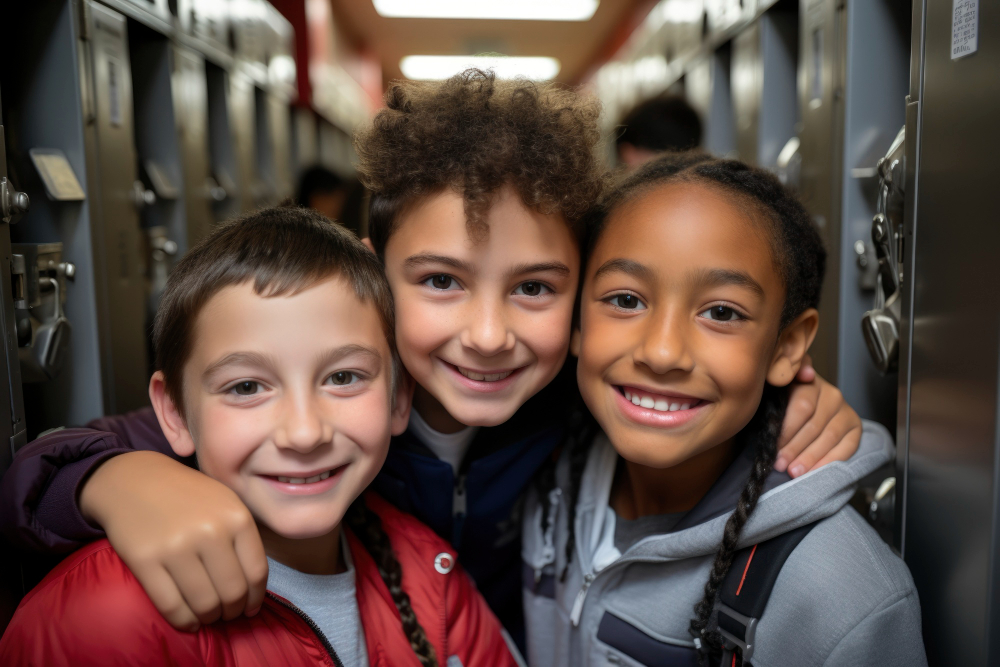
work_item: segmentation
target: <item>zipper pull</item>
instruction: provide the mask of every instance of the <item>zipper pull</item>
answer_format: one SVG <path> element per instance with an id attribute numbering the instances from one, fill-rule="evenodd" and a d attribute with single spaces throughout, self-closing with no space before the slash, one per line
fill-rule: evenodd
<path id="1" fill-rule="evenodd" d="M 453 517 L 465 516 L 467 507 L 466 496 L 466 477 L 463 473 L 456 478 L 453 494 Z"/>
<path id="2" fill-rule="evenodd" d="M 571 612 L 571 623 L 573 627 L 578 627 L 581 619 L 584 603 L 588 590 L 595 578 L 594 573 L 587 573 L 584 577 L 583 583 L 581 589 L 575 599 Z"/>

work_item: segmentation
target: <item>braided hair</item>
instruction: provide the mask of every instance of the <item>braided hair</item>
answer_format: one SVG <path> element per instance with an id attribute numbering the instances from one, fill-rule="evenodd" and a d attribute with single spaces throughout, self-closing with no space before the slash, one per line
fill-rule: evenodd
<path id="1" fill-rule="evenodd" d="M 714 158 L 701 152 L 667 154 L 650 162 L 612 187 L 588 218 L 589 239 L 586 248 L 588 257 L 605 228 L 610 213 L 650 189 L 671 182 L 685 182 L 702 184 L 740 200 L 753 222 L 764 227 L 770 239 L 772 254 L 785 290 L 780 326 L 784 328 L 803 312 L 818 305 L 825 265 L 826 255 L 821 238 L 810 216 L 798 200 L 768 171 L 737 161 Z M 788 401 L 788 388 L 765 385 L 760 405 L 752 419 L 737 435 L 738 444 L 753 448 L 755 454 L 752 468 L 733 512 L 726 522 L 720 547 L 715 557 L 702 599 L 694 606 L 695 618 L 691 620 L 689 630 L 699 646 L 700 665 L 718 661 L 722 650 L 722 636 L 710 625 L 717 595 L 734 559 L 744 527 L 754 511 L 776 456 L 777 442 Z M 570 485 L 579 488 L 579 479 Z M 582 475 L 582 468 L 573 475 Z"/>
<path id="2" fill-rule="evenodd" d="M 376 563 L 379 573 L 387 587 L 399 613 L 404 631 L 421 664 L 425 667 L 437 667 L 438 662 L 434 648 L 417 618 L 409 597 L 402 587 L 402 568 L 395 556 L 388 536 L 383 529 L 380 517 L 367 507 L 363 496 L 359 496 L 350 506 L 345 517 L 347 523 Z"/>

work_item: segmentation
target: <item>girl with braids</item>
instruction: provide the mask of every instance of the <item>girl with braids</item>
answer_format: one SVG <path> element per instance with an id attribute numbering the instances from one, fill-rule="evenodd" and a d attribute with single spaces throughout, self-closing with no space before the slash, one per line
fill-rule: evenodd
<path id="1" fill-rule="evenodd" d="M 259 211 L 219 228 L 180 261 L 168 282 L 153 329 L 158 369 L 150 381 L 149 394 L 162 430 L 177 455 L 192 458 L 200 473 L 218 481 L 226 494 L 237 496 L 253 514 L 267 558 L 267 595 L 258 614 L 203 626 L 196 632 L 176 631 L 156 610 L 138 582 L 105 539 L 71 555 L 24 599 L 0 643 L 0 665 L 311 665 L 360 666 L 515 665 L 500 626 L 457 562 L 454 551 L 427 527 L 366 490 L 385 459 L 391 435 L 406 427 L 410 392 L 397 378 L 391 294 L 376 258 L 349 232 L 307 208 L 278 208 Z M 237 555 L 252 556 L 257 544 L 235 544 Z M 181 482 L 167 491 L 185 497 L 190 486 Z"/>
<path id="2" fill-rule="evenodd" d="M 579 358 L 577 374 L 582 397 L 593 417 L 577 419 L 549 488 L 529 497 L 523 538 L 529 659 L 533 665 L 718 665 L 725 654 L 725 666 L 925 665 L 917 595 L 906 567 L 847 503 L 857 481 L 890 459 L 891 439 L 883 427 L 866 421 L 859 451 L 848 461 L 829 464 L 793 481 L 773 467 L 790 382 L 799 369 L 816 332 L 825 251 L 805 209 L 766 171 L 696 153 L 660 157 L 613 187 L 593 215 L 574 350 Z M 736 643 L 723 646 L 716 604 L 737 552 L 814 523 L 784 563 L 758 622 L 746 662 Z M 749 589 L 759 585 L 750 557 L 739 565 Z"/>

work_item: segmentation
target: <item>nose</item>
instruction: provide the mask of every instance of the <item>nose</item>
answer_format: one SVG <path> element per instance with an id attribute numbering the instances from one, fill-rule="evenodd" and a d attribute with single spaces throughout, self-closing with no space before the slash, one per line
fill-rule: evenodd
<path id="1" fill-rule="evenodd" d="M 484 298 L 477 300 L 476 307 L 469 309 L 469 320 L 460 339 L 464 347 L 470 348 L 483 356 L 491 356 L 513 349 L 516 339 L 515 335 L 509 328 L 507 323 L 503 304 L 498 300 Z"/>
<path id="2" fill-rule="evenodd" d="M 287 396 L 283 402 L 281 418 L 274 439 L 276 446 L 282 449 L 289 449 L 302 453 L 307 453 L 322 445 L 331 441 L 333 437 L 332 426 L 323 417 L 319 408 L 317 398 L 306 392 L 301 392 Z"/>
<path id="3" fill-rule="evenodd" d="M 649 368 L 654 374 L 663 375 L 675 370 L 690 372 L 694 366 L 693 356 L 691 355 L 687 329 L 681 314 L 668 312 L 657 318 L 649 318 L 649 324 L 642 341 L 633 354 L 635 362 Z"/>

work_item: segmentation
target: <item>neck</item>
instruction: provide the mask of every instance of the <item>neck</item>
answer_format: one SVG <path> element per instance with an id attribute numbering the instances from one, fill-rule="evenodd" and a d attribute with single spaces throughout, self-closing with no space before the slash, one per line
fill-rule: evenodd
<path id="1" fill-rule="evenodd" d="M 259 521 L 258 526 L 267 556 L 282 564 L 305 574 L 339 574 L 347 570 L 341 550 L 341 528 L 339 524 L 329 533 L 314 538 L 296 539 L 283 537 Z"/>
<path id="2" fill-rule="evenodd" d="M 418 385 L 415 391 L 413 399 L 413 408 L 418 412 L 420 416 L 431 428 L 440 433 L 448 434 L 457 432 L 467 428 L 467 425 L 460 422 L 453 417 L 438 400 L 425 389 Z"/>
<path id="3" fill-rule="evenodd" d="M 700 501 L 735 458 L 737 453 L 734 441 L 729 440 L 672 467 L 663 469 L 648 467 L 619 458 L 611 495 L 611 504 L 616 513 L 624 519 L 631 520 L 644 516 L 676 513 L 689 511 Z"/>

